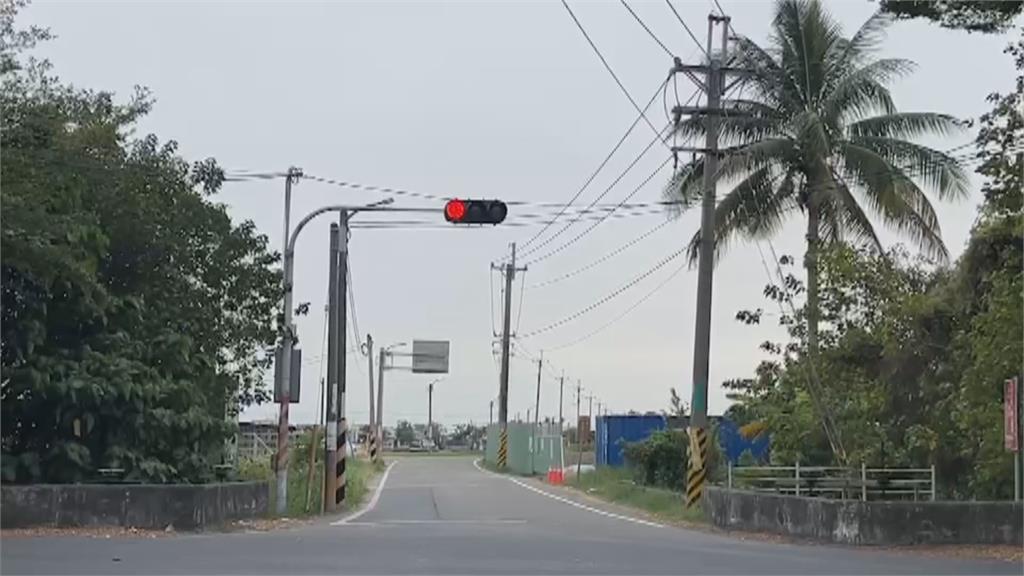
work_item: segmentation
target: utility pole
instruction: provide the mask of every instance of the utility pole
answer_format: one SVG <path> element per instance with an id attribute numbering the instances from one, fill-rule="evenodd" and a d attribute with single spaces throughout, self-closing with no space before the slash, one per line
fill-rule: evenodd
<path id="1" fill-rule="evenodd" d="M 543 361 L 543 350 L 541 350 L 539 358 L 537 362 L 538 367 L 537 376 L 536 396 L 533 425 L 531 433 L 532 437 L 531 464 L 531 471 L 535 472 L 534 468 L 535 454 L 538 450 L 537 439 L 537 431 L 539 424 L 539 408 Z"/>
<path id="2" fill-rule="evenodd" d="M 349 218 L 350 214 L 347 210 L 341 210 L 339 222 L 339 244 L 337 274 L 337 305 L 335 309 L 337 320 L 337 342 L 336 359 L 337 367 L 338 431 L 337 449 L 338 453 L 335 469 L 336 483 L 334 497 L 335 507 L 340 506 L 346 497 L 346 463 L 348 452 L 346 408 L 347 329 L 347 299 Z"/>
<path id="3" fill-rule="evenodd" d="M 371 461 L 375 461 L 378 458 L 376 453 L 379 448 L 376 436 L 375 419 L 375 411 L 373 369 L 373 340 L 371 335 L 367 333 L 366 340 L 366 348 L 365 353 L 367 357 L 368 367 L 369 393 L 368 434 L 369 454 Z"/>
<path id="4" fill-rule="evenodd" d="M 582 439 L 580 422 L 581 410 L 581 380 L 578 380 L 576 393 L 577 405 L 577 423 L 576 427 L 577 445 L 577 470 L 576 474 L 577 484 L 580 480 L 582 457 Z"/>
<path id="5" fill-rule="evenodd" d="M 383 346 L 379 351 L 378 368 L 378 380 L 377 384 L 378 388 L 377 395 L 377 415 L 376 419 L 377 435 L 379 445 L 378 450 L 378 460 L 383 459 L 384 441 L 383 412 L 383 401 L 384 381 L 385 363 L 387 351 Z"/>
<path id="6" fill-rule="evenodd" d="M 489 426 L 493 424 L 493 417 L 494 401 L 493 398 L 490 402 L 489 413 Z"/>
<path id="7" fill-rule="evenodd" d="M 276 460 L 275 464 L 277 508 L 277 513 L 284 515 L 287 510 L 289 423 L 291 356 L 295 338 L 296 327 L 292 325 L 292 303 L 293 293 L 290 279 L 286 273 L 284 279 L 283 325 L 279 327 L 282 335 L 281 375 L 281 386 Z M 285 177 L 284 236 L 284 253 L 286 257 L 289 251 L 290 231 L 290 210 L 292 185 L 303 175 L 301 169 L 290 167 Z"/>
<path id="8" fill-rule="evenodd" d="M 433 449 L 434 435 L 433 431 L 432 412 L 432 396 L 434 388 L 434 382 L 431 382 L 428 386 L 428 424 L 427 431 L 428 437 L 431 442 L 431 450 Z"/>
<path id="9" fill-rule="evenodd" d="M 328 325 L 327 390 L 327 421 L 325 433 L 326 442 L 324 464 L 324 510 L 329 513 L 335 511 L 336 505 L 333 497 L 336 487 L 335 471 L 337 460 L 338 403 L 337 398 L 338 366 L 336 358 L 338 354 L 338 317 L 335 310 L 339 304 L 337 291 L 340 233 L 337 223 L 331 223 L 330 228 L 328 309 L 327 319 Z"/>
<path id="10" fill-rule="evenodd" d="M 707 407 L 712 307 L 713 269 L 714 265 L 716 189 L 720 159 L 719 140 L 722 110 L 721 99 L 725 90 L 724 80 L 727 68 L 729 16 L 710 14 L 708 18 L 708 33 L 705 51 L 708 60 L 706 65 L 684 66 L 678 61 L 673 72 L 681 71 L 689 75 L 693 72 L 704 73 L 705 79 L 703 87 L 707 95 L 707 106 L 702 108 L 677 107 L 676 119 L 682 112 L 701 114 L 706 118 L 706 142 L 703 150 L 685 149 L 704 153 L 703 178 L 703 192 L 701 212 L 701 235 L 700 239 L 693 368 L 690 430 L 690 453 L 686 504 L 691 507 L 700 499 L 706 475 L 705 465 L 707 445 Z M 721 26 L 721 51 L 716 54 L 713 49 L 715 25 Z"/>
<path id="11" fill-rule="evenodd" d="M 499 390 L 499 422 L 501 426 L 498 466 L 503 468 L 507 463 L 507 438 L 508 404 L 509 364 L 511 322 L 512 290 L 514 276 L 517 271 L 526 271 L 525 267 L 517 269 L 515 265 L 516 251 L 516 243 L 511 244 L 511 259 L 504 269 L 505 282 L 503 328 L 501 346 L 502 351 Z"/>
<path id="12" fill-rule="evenodd" d="M 563 432 L 564 421 L 563 417 L 563 413 L 564 381 L 565 380 L 564 373 L 564 369 L 560 378 L 559 395 L 559 435 L 561 436 Z"/>

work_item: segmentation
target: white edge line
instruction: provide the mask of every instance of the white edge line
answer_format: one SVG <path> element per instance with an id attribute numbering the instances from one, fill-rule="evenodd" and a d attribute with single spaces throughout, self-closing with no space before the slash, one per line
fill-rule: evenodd
<path id="1" fill-rule="evenodd" d="M 478 460 L 474 460 L 474 466 L 479 470 L 487 474 L 505 479 L 521 487 L 536 493 L 571 506 L 603 516 L 646 526 L 661 528 L 666 526 L 653 522 L 613 513 L 588 506 L 574 501 L 539 489 L 517 479 L 492 472 L 481 467 Z"/>
<path id="2" fill-rule="evenodd" d="M 397 464 L 397 460 L 393 460 L 388 466 L 383 474 L 369 503 L 364 508 L 330 524 L 332 526 L 338 526 L 346 524 L 359 518 L 373 509 L 376 505 L 381 495 L 384 486 L 393 467 Z"/>

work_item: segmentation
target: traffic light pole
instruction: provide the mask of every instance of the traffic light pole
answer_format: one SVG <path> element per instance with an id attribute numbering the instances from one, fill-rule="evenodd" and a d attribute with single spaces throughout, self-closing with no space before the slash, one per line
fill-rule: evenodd
<path id="1" fill-rule="evenodd" d="M 349 217 L 362 211 L 438 213 L 442 210 L 431 208 L 402 208 L 385 206 L 393 200 L 387 199 L 378 203 L 360 206 L 333 205 L 320 208 L 304 216 L 290 232 L 285 248 L 283 267 L 283 277 L 284 296 L 282 328 L 281 387 L 281 401 L 278 430 L 277 452 L 275 460 L 276 490 L 276 509 L 279 514 L 285 514 L 287 510 L 287 490 L 289 423 L 289 409 L 291 382 L 291 357 L 296 335 L 296 328 L 293 324 L 293 299 L 295 246 L 299 235 L 308 223 L 318 216 L 330 212 L 346 213 Z M 289 177 L 286 181 L 286 198 L 290 200 L 290 192 L 292 180 L 301 177 L 301 172 L 290 170 Z M 345 307 L 343 298 L 338 307 Z M 345 415 L 339 411 L 339 420 Z M 340 354 L 344 355 L 345 350 L 340 350 Z M 344 325 L 340 330 L 344 333 Z"/>
<path id="2" fill-rule="evenodd" d="M 335 357 L 339 354 L 338 339 L 338 316 L 336 312 L 339 293 L 337 289 L 339 253 L 339 225 L 331 222 L 330 231 L 328 309 L 327 319 L 328 323 L 328 347 L 326 392 L 327 398 L 327 408 L 325 438 L 324 481 L 324 510 L 329 513 L 335 511 L 336 507 L 334 496 L 336 488 L 336 478 L 334 472 L 337 460 L 338 405 L 337 399 L 338 367 Z"/>

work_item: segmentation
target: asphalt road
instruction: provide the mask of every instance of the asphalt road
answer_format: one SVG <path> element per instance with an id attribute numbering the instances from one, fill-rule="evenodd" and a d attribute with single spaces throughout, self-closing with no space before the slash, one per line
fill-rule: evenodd
<path id="1" fill-rule="evenodd" d="M 647 523 L 618 514 L 618 510 L 586 503 L 562 490 L 481 471 L 467 458 L 399 458 L 388 476 L 376 504 L 356 518 L 326 520 L 285 531 L 180 535 L 154 539 L 69 537 L 5 538 L 0 544 L 0 572 L 7 574 L 436 574 L 680 574 L 1021 574 L 1021 565 L 1002 562 L 890 553 L 878 550 L 752 541 Z"/>

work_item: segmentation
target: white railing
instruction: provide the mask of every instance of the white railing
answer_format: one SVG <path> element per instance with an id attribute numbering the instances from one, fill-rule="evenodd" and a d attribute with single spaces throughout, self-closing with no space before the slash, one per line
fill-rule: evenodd
<path id="1" fill-rule="evenodd" d="M 740 489 L 806 496 L 840 499 L 881 500 L 935 500 L 935 467 L 925 468 L 869 468 L 863 465 L 859 468 L 802 466 L 798 463 L 793 466 L 744 466 L 734 467 L 730 462 L 727 469 L 727 487 Z"/>

